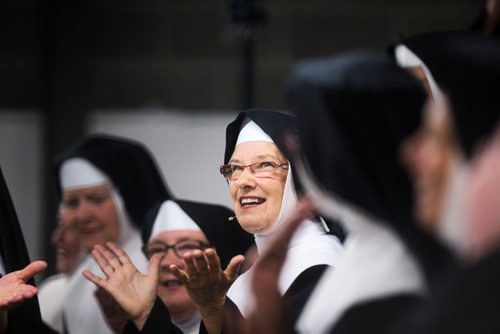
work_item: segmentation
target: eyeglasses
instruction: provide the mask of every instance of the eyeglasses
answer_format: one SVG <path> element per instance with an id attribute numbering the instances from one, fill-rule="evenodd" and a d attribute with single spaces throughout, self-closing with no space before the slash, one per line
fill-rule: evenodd
<path id="1" fill-rule="evenodd" d="M 227 180 L 232 181 L 237 180 L 239 176 L 243 173 L 244 169 L 248 167 L 254 176 L 259 178 L 270 177 L 274 176 L 278 172 L 282 170 L 288 171 L 289 167 L 289 163 L 287 162 L 279 164 L 271 161 L 264 161 L 248 165 L 227 164 L 220 166 L 220 172 Z"/>
<path id="2" fill-rule="evenodd" d="M 163 243 L 158 242 L 145 244 L 141 248 L 147 259 L 150 260 L 153 255 L 160 253 L 166 255 L 169 249 L 173 249 L 174 253 L 178 258 L 182 258 L 186 254 L 195 250 L 203 250 L 210 247 L 210 245 L 206 243 L 201 241 L 191 240 L 186 240 L 172 245 L 168 245 Z"/>

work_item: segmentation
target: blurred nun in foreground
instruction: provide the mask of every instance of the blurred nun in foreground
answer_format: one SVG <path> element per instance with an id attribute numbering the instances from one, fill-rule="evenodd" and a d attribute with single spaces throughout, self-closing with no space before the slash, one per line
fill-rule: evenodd
<path id="1" fill-rule="evenodd" d="M 452 32 L 411 37 L 407 44 L 432 45 L 431 52 L 419 54 L 429 69 L 442 92 L 442 98 L 429 106 L 425 120 L 420 128 L 405 146 L 412 155 L 405 153 L 407 164 L 421 175 L 437 172 L 435 168 L 421 169 L 423 165 L 432 166 L 436 156 L 450 156 L 455 157 L 449 165 L 461 171 L 460 182 L 450 182 L 460 186 L 450 187 L 454 192 L 448 192 L 445 203 L 451 203 L 440 208 L 438 224 L 453 227 L 458 231 L 459 238 L 449 239 L 459 255 L 463 255 L 465 268 L 440 287 L 430 301 L 413 314 L 409 320 L 403 323 L 399 332 L 412 333 L 498 333 L 500 329 L 500 290 L 498 282 L 500 275 L 499 249 L 500 231 L 497 211 L 500 201 L 498 186 L 498 135 L 492 135 L 500 122 L 500 101 L 497 90 L 500 85 L 500 45 L 495 41 L 474 33 Z M 429 143 L 435 143 L 433 151 L 425 148 Z M 442 237 L 441 227 L 435 233 Z M 447 217 L 457 217 L 457 219 L 446 220 Z M 416 159 L 407 159 L 413 155 Z"/>
<path id="2" fill-rule="evenodd" d="M 356 52 L 339 55 L 335 57 L 301 63 L 292 72 L 288 86 L 288 94 L 291 108 L 299 117 L 299 134 L 305 158 L 297 167 L 306 192 L 317 206 L 320 214 L 343 222 L 348 233 L 343 256 L 335 269 L 326 272 L 311 296 L 296 326 L 297 331 L 304 333 L 380 333 L 385 331 L 392 322 L 411 308 L 425 295 L 426 288 L 424 275 L 436 269 L 447 256 L 439 244 L 416 227 L 412 214 L 413 199 L 411 181 L 399 158 L 400 143 L 418 127 L 426 97 L 422 88 L 416 79 L 381 54 L 366 52 Z"/>

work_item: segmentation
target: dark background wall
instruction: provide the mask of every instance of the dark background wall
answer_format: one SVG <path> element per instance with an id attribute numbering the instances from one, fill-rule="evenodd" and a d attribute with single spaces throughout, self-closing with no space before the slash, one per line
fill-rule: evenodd
<path id="1" fill-rule="evenodd" d="M 283 84 L 291 64 L 302 58 L 328 55 L 351 48 L 374 48 L 382 50 L 402 36 L 440 29 L 463 29 L 469 27 L 479 13 L 480 2 L 476 0 L 379 0 L 263 0 L 259 1 L 187 0 L 75 0 L 69 1 L 47 0 L 1 0 L 0 5 L 0 113 L 4 110 L 19 112 L 34 111 L 40 115 L 42 130 L 40 140 L 43 153 L 41 166 L 32 166 L 41 170 L 41 192 L 44 226 L 41 238 L 46 241 L 53 225 L 55 199 L 51 169 L 53 158 L 58 152 L 83 134 L 86 115 L 90 111 L 122 108 L 167 107 L 198 113 L 202 110 L 238 110 L 246 105 L 284 109 Z M 251 31 L 233 21 L 232 16 L 243 13 L 249 4 L 263 10 L 267 19 Z M 252 57 L 245 56 L 245 50 L 253 50 Z M 50 248 L 45 244 L 43 253 L 50 254 Z"/>
<path id="2" fill-rule="evenodd" d="M 134 0 L 108 1 L 2 0 L 0 7 L 0 106 L 38 107 L 44 103 L 47 83 L 58 85 L 58 82 L 47 82 L 47 75 L 64 75 L 67 80 L 84 80 L 86 104 L 91 107 L 142 106 L 146 104 L 160 104 L 191 109 L 236 109 L 240 107 L 241 57 L 242 48 L 237 29 L 230 22 L 230 1 L 198 0 Z M 479 2 L 475 0 L 416 0 L 412 1 L 390 0 L 269 0 L 255 2 L 267 13 L 267 23 L 258 26 L 256 35 L 257 83 L 256 104 L 283 108 L 282 83 L 290 64 L 303 57 L 327 55 L 348 48 L 368 47 L 381 49 L 401 36 L 429 30 L 466 28 L 472 22 L 479 10 Z M 53 73 L 59 69 L 73 73 Z"/>

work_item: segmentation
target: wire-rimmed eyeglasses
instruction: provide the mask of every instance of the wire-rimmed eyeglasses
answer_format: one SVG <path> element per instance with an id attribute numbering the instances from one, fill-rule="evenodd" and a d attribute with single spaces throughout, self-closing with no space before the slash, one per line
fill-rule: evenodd
<path id="1" fill-rule="evenodd" d="M 141 249 L 149 261 L 153 255 L 160 253 L 166 255 L 169 249 L 173 250 L 175 255 L 179 258 L 183 258 L 184 255 L 195 250 L 203 250 L 212 246 L 204 242 L 195 240 L 185 240 L 172 245 L 168 245 L 160 242 L 154 242 L 143 245 Z"/>
<path id="2" fill-rule="evenodd" d="M 220 172 L 227 180 L 232 181 L 237 180 L 239 176 L 243 173 L 244 169 L 248 167 L 252 173 L 256 177 L 270 177 L 274 176 L 277 172 L 282 171 L 287 171 L 289 168 L 289 162 L 278 163 L 271 161 L 264 161 L 246 165 L 240 165 L 232 163 L 220 166 Z"/>

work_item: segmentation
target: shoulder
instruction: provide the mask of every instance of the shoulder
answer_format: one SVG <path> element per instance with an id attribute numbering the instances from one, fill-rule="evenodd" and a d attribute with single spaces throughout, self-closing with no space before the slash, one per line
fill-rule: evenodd
<path id="1" fill-rule="evenodd" d="M 330 266 L 321 264 L 319 265 L 311 266 L 298 275 L 287 290 L 283 296 L 284 300 L 290 306 L 290 316 L 294 323 L 296 319 L 297 319 L 319 280 L 325 271 Z"/>

